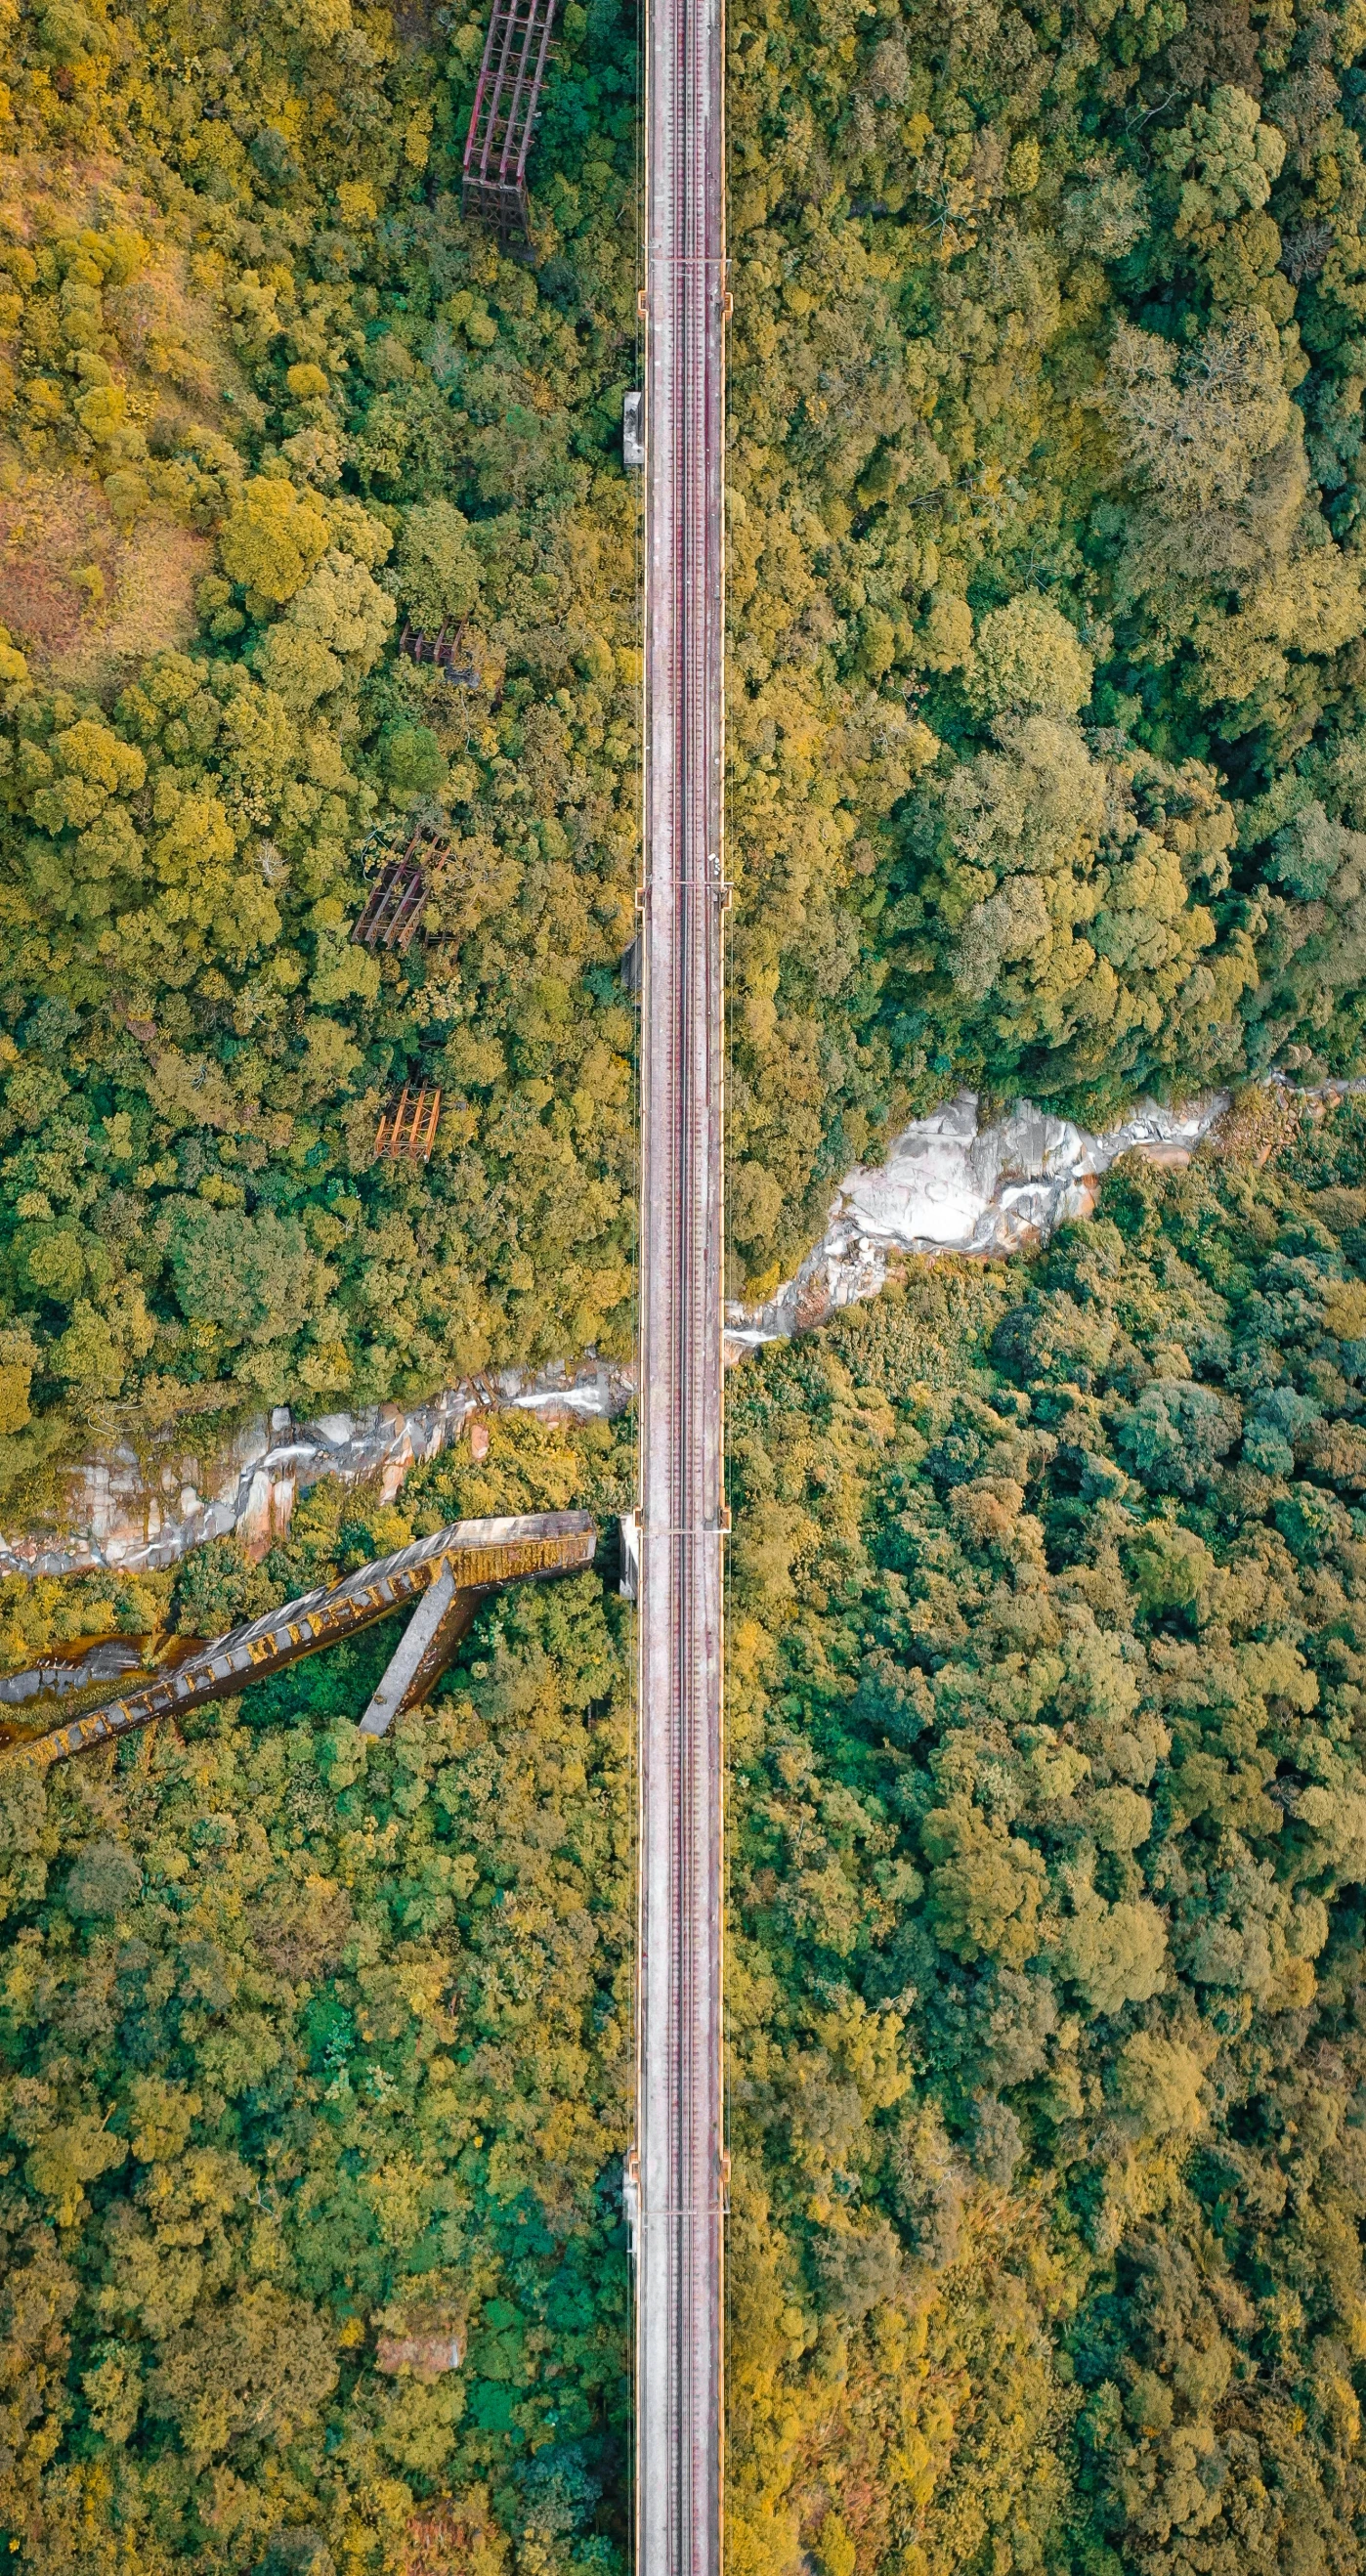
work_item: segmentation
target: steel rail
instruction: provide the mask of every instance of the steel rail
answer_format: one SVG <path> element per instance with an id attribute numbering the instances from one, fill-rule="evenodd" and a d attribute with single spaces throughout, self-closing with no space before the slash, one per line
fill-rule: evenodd
<path id="1" fill-rule="evenodd" d="M 649 0 L 646 13 L 645 322 L 645 884 L 642 908 L 639 1701 L 640 1819 L 637 1972 L 637 2153 L 628 2172 L 636 2203 L 636 2528 L 637 2576 L 721 2576 L 723 2151 L 721 2059 L 722 1785 L 721 1676 L 722 1620 L 722 763 L 724 336 L 723 0 Z"/>

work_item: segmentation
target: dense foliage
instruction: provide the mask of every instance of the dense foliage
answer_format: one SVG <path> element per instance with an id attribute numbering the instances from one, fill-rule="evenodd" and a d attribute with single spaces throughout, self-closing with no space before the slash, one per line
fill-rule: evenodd
<path id="1" fill-rule="evenodd" d="M 474 0 L 401 20 L 360 0 L 0 0 L 0 1483 L 8 1523 L 88 1438 L 197 1442 L 243 1408 L 410 1399 L 481 1367 L 630 1346 L 633 1007 L 622 975 L 637 864 L 639 490 L 621 468 L 620 399 L 636 372 L 634 14 L 568 0 L 537 148 L 535 253 L 514 259 L 458 216 L 458 151 L 482 35 Z M 1355 2576 L 1361 2553 L 1366 1597 L 1366 1118 L 1250 1109 L 1185 1176 L 1120 1166 L 1097 1215 L 1030 1267 L 937 1270 L 745 1373 L 733 1388 L 730 2543 L 736 2576 L 1031 2576 Z M 1366 10 L 1277 0 L 742 1 L 730 11 L 734 323 L 729 481 L 732 1283 L 767 1293 L 813 1235 L 837 1173 L 964 1081 L 1103 1120 L 1143 1089 L 1366 1071 L 1366 603 L 1361 586 Z M 432 1713 L 366 1753 L 353 1731 L 384 1637 L 44 1783 L 0 1771 L 0 2533 L 40 2575 L 617 2576 L 625 2544 L 627 2265 L 618 2186 L 630 2110 L 629 1634 L 607 1564 L 491 1607 Z M 499 1423 L 488 1459 L 422 1471 L 397 1513 L 318 1490 L 261 1568 L 220 1544 L 170 1578 L 5 1590 L 5 1659 L 65 1636 L 209 1630 L 457 1511 L 629 1499 L 626 1435 Z M 374 959 L 351 941 L 375 825 L 444 818 L 454 857 L 409 955 Z M 378 1111 L 410 1076 L 443 1087 L 438 1150 L 423 1172 L 372 1159 Z M 402 625 L 465 627 L 477 694 L 400 655 Z M 401 2356 L 464 2334 L 458 2372 Z"/>
<path id="2" fill-rule="evenodd" d="M 1096 1216 L 1032 1265 L 938 1268 L 744 1370 L 732 1390 L 729 2550 L 742 2576 L 972 2576 L 1065 2567 L 1080 2576 L 1351 2576 L 1362 2561 L 1360 2406 L 1366 2337 L 1366 2028 L 1360 1967 L 1366 1859 L 1366 1109 L 1276 1135 L 1266 1122 L 1181 1175 L 1119 1165 Z M 413 2576 L 616 2576 L 624 2561 L 627 2277 L 619 2179 L 630 2114 L 630 1643 L 607 1548 L 597 1573 L 496 1604 L 431 1713 L 367 1754 L 353 1730 L 384 1639 L 327 1655 L 219 1712 L 37 1782 L 3 1771 L 1 2520 L 41 2576 L 392 2569 Z M 630 1433 L 501 1422 L 487 1458 L 419 1471 L 400 1520 L 317 1490 L 284 1551 L 255 1569 L 221 1545 L 183 1569 L 175 1613 L 197 1627 L 459 1511 L 626 1499 Z M 471 2336 L 461 2371 L 385 2370 L 380 2341 L 456 2325 Z"/>
<path id="3" fill-rule="evenodd" d="M 1362 1644 L 1366 1634 L 1366 1119 L 1354 1108 L 1258 1169 L 1203 1155 L 1185 1176 L 1120 1164 L 1092 1225 L 1070 1229 L 1032 1270 L 932 1273 L 749 1375 L 735 1398 L 732 1743 L 737 1767 L 732 2122 L 737 2180 L 732 2299 L 734 2565 L 779 2576 L 804 2544 L 827 2576 L 1069 2566 L 1160 2574 L 1359 2567 L 1366 2512 L 1360 2465 L 1366 2036 L 1360 1968 L 1366 1827 Z"/>
<path id="4" fill-rule="evenodd" d="M 111 11 L 106 0 L 56 0 L 16 15 L 0 181 L 0 558 L 5 566 L 4 1137 L 0 1472 L 14 1490 L 90 1428 L 135 1436 L 268 1399 L 308 1404 L 411 1396 L 487 1363 L 628 1346 L 632 1244 L 631 1002 L 619 978 L 636 867 L 638 488 L 620 465 L 620 397 L 635 371 L 635 27 L 605 0 L 567 7 L 537 150 L 535 256 L 515 260 L 458 215 L 458 156 L 482 21 L 468 0 L 412 27 L 350 0 Z M 1358 567 L 1363 179 L 1358 13 L 1211 0 L 938 11 L 874 0 L 752 1 L 731 13 L 734 289 L 731 467 L 732 1229 L 736 1283 L 767 1289 L 819 1226 L 830 1181 L 903 1115 L 967 1081 L 1105 1117 L 1146 1086 L 1174 1092 L 1245 1070 L 1359 1071 L 1366 805 L 1357 735 L 1366 621 Z M 450 819 L 456 851 L 418 952 L 376 960 L 351 944 L 369 828 L 426 809 Z M 441 1081 L 447 1105 L 435 1160 L 419 1177 L 371 1161 L 378 1110 L 409 1074 Z M 468 624 L 476 697 L 398 654 L 402 622 Z"/>
<path id="5" fill-rule="evenodd" d="M 829 0 L 794 9 L 770 1 L 731 13 L 732 233 L 738 251 L 732 472 L 732 822 L 744 866 L 779 848 L 786 875 L 736 926 L 738 1151 L 731 1221 L 757 1272 L 790 1255 L 824 1210 L 817 1190 L 876 1133 L 890 1095 L 926 1107 L 967 1079 L 999 1097 L 1022 1089 L 1096 1119 L 1145 1087 L 1177 1090 L 1268 1066 L 1359 1071 L 1361 891 L 1359 468 L 1361 417 L 1362 28 L 1353 12 L 1194 0 L 1058 8 L 977 0 L 946 10 Z M 802 913 L 816 876 L 835 899 L 834 946 Z"/>
<path id="6" fill-rule="evenodd" d="M 482 40 L 478 12 L 454 11 L 447 45 L 399 43 L 386 10 L 175 10 L 115 19 L 98 1 L 17 22 L 9 161 L 0 162 L 0 321 L 10 358 L 0 382 L 0 557 L 12 643 L 0 645 L 6 819 L 0 880 L 4 1167 L 0 1476 L 12 1487 L 89 1426 L 134 1435 L 268 1401 L 311 1407 L 416 1395 L 497 1361 L 630 1346 L 633 1009 L 616 972 L 634 925 L 638 663 L 634 530 L 639 495 L 620 467 L 620 397 L 634 370 L 634 250 L 616 222 L 633 166 L 635 60 L 612 9 L 571 9 L 543 139 L 541 264 L 518 264 L 457 216 L 451 146 Z M 351 943 L 369 829 L 417 812 L 449 817 L 454 851 L 415 951 L 376 958 Z M 447 1105 L 432 1165 L 372 1168 L 378 1112 L 411 1072 L 442 1085 Z M 477 693 L 397 655 L 403 620 L 430 634 L 463 620 Z"/>
<path id="7" fill-rule="evenodd" d="M 144 1739 L 110 1771 L 76 1764 L 49 1784 L 0 1774 L 0 1901 L 5 1909 L 0 2052 L 0 2538 L 44 2576 L 157 2576 L 176 2567 L 255 2569 L 270 2576 L 407 2566 L 413 2576 L 510 2576 L 509 2530 L 526 2576 L 608 2576 L 621 2565 L 627 2333 L 625 2248 L 618 2185 L 630 2103 L 630 1691 L 622 1605 L 591 1575 L 507 1596 L 480 1625 L 455 1688 L 369 1751 L 353 1722 L 393 1644 L 383 1628 L 212 1713 L 182 1741 Z M 335 1489 L 304 1505 L 289 1549 L 257 1569 L 221 1546 L 184 1570 L 184 1621 L 233 1615 L 491 1500 L 468 1456 L 393 1512 L 339 1522 Z M 500 1500 L 620 1501 L 627 1452 L 606 1432 L 567 1450 L 553 1433 L 502 1431 L 490 1469 Z M 468 2347 L 459 2371 L 393 2363 L 385 2345 L 457 2333 Z"/>

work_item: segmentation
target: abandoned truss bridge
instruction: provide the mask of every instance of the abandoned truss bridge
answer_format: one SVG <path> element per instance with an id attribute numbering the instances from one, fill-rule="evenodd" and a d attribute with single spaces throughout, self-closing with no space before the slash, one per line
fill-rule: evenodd
<path id="1" fill-rule="evenodd" d="M 454 1524 L 235 1629 L 124 1696 L 0 1753 L 0 1762 L 46 1769 L 164 1718 L 177 1718 L 358 1633 L 406 1606 L 416 1608 L 392 1661 L 360 1722 L 362 1733 L 383 1734 L 395 1716 L 425 1700 L 451 1660 L 482 1596 L 510 1581 L 551 1577 L 585 1568 L 594 1561 L 595 1524 L 587 1513 L 566 1512 L 477 1520 Z"/>

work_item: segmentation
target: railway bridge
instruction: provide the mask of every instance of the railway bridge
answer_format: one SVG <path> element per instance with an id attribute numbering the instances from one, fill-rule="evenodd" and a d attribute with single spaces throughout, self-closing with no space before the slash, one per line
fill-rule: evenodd
<path id="1" fill-rule="evenodd" d="M 645 741 L 642 933 L 638 1783 L 637 2138 L 626 2179 L 636 2246 L 636 2563 L 638 2576 L 721 2576 L 722 2250 L 725 2183 L 721 2065 L 722 1793 L 722 911 L 727 897 L 722 856 L 724 336 L 726 313 L 723 0 L 646 0 L 644 254 L 640 309 L 645 335 Z M 465 154 L 464 208 L 529 236 L 526 167 L 556 0 L 494 0 Z"/>
<path id="2" fill-rule="evenodd" d="M 639 1631 L 639 1912 L 637 1962 L 636 2564 L 639 2576 L 720 2576 L 722 2467 L 722 2251 L 725 2183 L 721 2065 L 722 1799 L 722 911 L 727 898 L 722 855 L 724 330 L 727 310 L 724 222 L 723 19 L 721 0 L 647 0 L 644 241 L 645 409 L 645 751 L 642 922 Z"/>

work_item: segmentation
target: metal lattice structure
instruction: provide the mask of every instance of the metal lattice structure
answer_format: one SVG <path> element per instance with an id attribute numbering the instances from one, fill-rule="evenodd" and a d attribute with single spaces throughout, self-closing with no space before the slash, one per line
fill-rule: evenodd
<path id="1" fill-rule="evenodd" d="M 448 1577 L 452 1599 L 436 1636 L 392 1694 L 394 1709 L 411 1708 L 444 1668 L 440 1654 L 459 1640 L 461 1605 L 512 1580 L 543 1579 L 590 1566 L 597 1541 L 591 1516 L 580 1511 L 459 1522 L 363 1568 L 334 1585 L 320 1587 L 225 1635 L 137 1690 L 28 1742 L 6 1747 L 0 1762 L 43 1770 L 163 1718 L 181 1716 L 366 1628 L 421 1597 L 439 1578 Z"/>
<path id="2" fill-rule="evenodd" d="M 540 93 L 549 58 L 556 0 L 494 0 L 464 153 L 463 213 L 495 221 L 504 237 L 516 233 L 530 237 L 530 212 L 526 178 L 528 150 L 537 121 Z"/>
<path id="3" fill-rule="evenodd" d="M 418 865 L 402 861 L 392 861 L 383 868 L 352 934 L 354 941 L 373 949 L 377 947 L 406 951 L 420 923 L 427 890 L 424 873 Z"/>
<path id="4" fill-rule="evenodd" d="M 361 855 L 365 865 L 381 864 L 366 904 L 352 932 L 352 941 L 370 947 L 406 951 L 420 925 L 429 890 L 450 857 L 450 836 L 442 827 L 426 821 L 413 828 L 390 826 L 372 836 Z"/>
<path id="5" fill-rule="evenodd" d="M 444 620 L 437 637 L 431 637 L 405 622 L 398 644 L 398 652 L 418 665 L 426 664 L 436 668 L 450 685 L 478 691 L 481 678 L 470 657 L 466 640 L 467 628 L 464 622 L 450 635 Z"/>
<path id="6" fill-rule="evenodd" d="M 408 1159 L 425 1163 L 430 1159 L 438 1127 L 442 1094 L 440 1089 L 421 1084 L 415 1091 L 405 1084 L 396 1104 L 381 1115 L 376 1133 L 375 1152 L 377 1158 Z"/>

